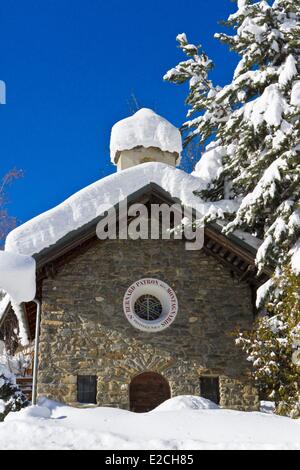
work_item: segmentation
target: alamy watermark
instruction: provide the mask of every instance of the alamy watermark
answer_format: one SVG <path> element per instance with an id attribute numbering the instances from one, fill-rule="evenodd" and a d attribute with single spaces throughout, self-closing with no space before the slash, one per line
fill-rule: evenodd
<path id="1" fill-rule="evenodd" d="M 201 250 L 204 243 L 204 228 L 202 224 L 195 222 L 201 218 L 195 209 L 186 208 L 178 204 L 169 205 L 167 204 L 142 204 L 140 203 L 129 205 L 126 199 L 119 203 L 117 207 L 112 207 L 108 204 L 103 204 L 99 209 L 99 213 L 104 214 L 97 226 L 96 232 L 99 239 L 104 240 L 108 239 L 155 240 L 161 239 L 166 240 L 185 240 L 185 246 L 186 250 Z"/>
<path id="2" fill-rule="evenodd" d="M 4 81 L 0 80 L 0 104 L 4 105 L 5 103 L 6 105 L 6 85 Z"/>

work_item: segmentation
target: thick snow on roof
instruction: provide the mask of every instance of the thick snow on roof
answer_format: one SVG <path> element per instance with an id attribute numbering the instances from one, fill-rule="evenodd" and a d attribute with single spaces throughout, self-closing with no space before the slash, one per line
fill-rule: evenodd
<path id="1" fill-rule="evenodd" d="M 0 302 L 0 323 L 2 319 L 5 312 L 6 312 L 8 305 L 9 307 L 10 301 L 10 296 L 7 294 L 6 293 Z"/>
<path id="2" fill-rule="evenodd" d="M 6 291 L 14 302 L 19 303 L 31 301 L 34 299 L 36 291 L 36 265 L 35 260 L 31 257 L 12 253 L 5 251 L 0 251 L 0 288 Z M 5 306 L 6 298 L 5 296 L 3 303 Z"/>
<path id="3" fill-rule="evenodd" d="M 7 293 L 0 303 L 0 321 L 11 303 L 11 305 L 18 320 L 19 326 L 19 336 L 22 345 L 28 345 L 28 336 L 27 323 L 21 303 L 31 301 L 35 298 L 36 290 L 36 261 L 31 257 L 12 253 L 5 251 L 0 251 L 0 288 L 6 291 Z"/>
<path id="4" fill-rule="evenodd" d="M 202 183 L 200 178 L 190 175 L 183 171 L 165 164 L 152 162 L 139 165 L 108 176 L 85 188 L 72 196 L 64 202 L 51 210 L 44 213 L 17 228 L 8 235 L 5 249 L 11 252 L 27 255 L 33 255 L 52 245 L 69 233 L 83 226 L 103 214 L 107 207 L 115 205 L 143 187 L 151 183 L 155 183 L 164 189 L 174 198 L 178 198 L 183 205 L 197 209 L 200 214 L 216 213 L 220 219 L 225 212 L 232 212 L 237 209 L 236 203 L 231 200 L 219 201 L 213 204 L 204 202 L 192 192 L 201 188 Z"/>
<path id="5" fill-rule="evenodd" d="M 182 141 L 180 131 L 168 121 L 151 110 L 146 108 L 142 108 L 132 116 L 131 116 L 116 123 L 113 127 L 111 133 L 110 150 L 112 163 L 115 163 L 117 151 L 129 150 L 139 146 L 147 147 L 155 147 L 165 151 L 181 153 L 182 149 Z"/>
<path id="6" fill-rule="evenodd" d="M 216 179 L 217 179 L 223 168 L 222 162 L 225 152 L 226 154 L 224 147 L 220 146 L 217 146 L 213 143 L 207 146 L 207 151 L 202 154 L 201 158 L 197 164 L 196 164 L 194 172 L 192 173 L 194 176 L 198 176 L 207 187 Z"/>

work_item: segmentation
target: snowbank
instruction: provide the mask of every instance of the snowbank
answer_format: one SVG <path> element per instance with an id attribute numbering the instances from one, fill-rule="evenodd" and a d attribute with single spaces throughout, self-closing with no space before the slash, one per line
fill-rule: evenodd
<path id="1" fill-rule="evenodd" d="M 188 410 L 213 409 L 217 409 L 220 407 L 213 402 L 207 399 L 200 397 L 188 395 L 184 395 L 182 396 L 178 396 L 167 400 L 156 408 L 153 412 L 170 411 Z"/>
<path id="2" fill-rule="evenodd" d="M 219 409 L 186 409 L 166 411 L 137 414 L 118 409 L 108 408 L 97 408 L 81 409 L 65 406 L 45 400 L 40 407 L 31 407 L 18 413 L 11 413 L 0 426 L 0 449 L 107 449 L 111 450 L 134 449 L 171 449 L 175 450 L 212 449 L 300 449 L 300 421 L 263 413 L 249 413 Z"/>
<path id="3" fill-rule="evenodd" d="M 175 152 L 179 154 L 182 152 L 182 141 L 180 131 L 164 118 L 158 115 L 150 109 L 143 108 L 131 116 L 116 123 L 113 127 L 111 133 L 110 149 L 112 162 L 115 163 L 116 154 L 120 151 L 132 149 L 139 146 L 147 147 L 155 147 L 164 151 Z"/>
<path id="4" fill-rule="evenodd" d="M 14 302 L 19 303 L 31 301 L 35 298 L 36 288 L 36 264 L 34 259 L 29 256 L 25 256 L 5 251 L 0 251 L 0 288 L 6 291 Z M 7 297 L 4 298 L 3 304 L 7 303 Z"/>
<path id="5" fill-rule="evenodd" d="M 201 187 L 202 180 L 183 171 L 161 163 L 145 163 L 108 176 L 85 188 L 72 196 L 64 202 L 51 210 L 44 213 L 12 231 L 7 237 L 5 249 L 9 251 L 25 255 L 33 255 L 54 244 L 64 236 L 90 222 L 102 214 L 104 205 L 113 206 L 150 183 L 155 183 L 161 187 L 173 197 L 178 199 L 186 206 L 196 208 L 199 214 L 206 214 L 212 212 L 217 213 L 221 219 L 225 212 L 234 212 L 237 208 L 236 202 L 229 200 L 219 201 L 213 204 L 202 202 L 200 198 L 194 195 L 193 191 Z"/>

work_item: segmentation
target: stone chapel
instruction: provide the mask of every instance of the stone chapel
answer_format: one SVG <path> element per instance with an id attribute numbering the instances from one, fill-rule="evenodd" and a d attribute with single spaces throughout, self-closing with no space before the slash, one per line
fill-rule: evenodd
<path id="1" fill-rule="evenodd" d="M 113 406 L 137 412 L 147 412 L 169 398 L 178 395 L 200 395 L 213 401 L 222 407 L 241 410 L 258 410 L 259 398 L 252 380 L 251 365 L 235 343 L 236 331 L 251 328 L 256 315 L 255 298 L 257 288 L 267 280 L 269 273 L 257 274 L 254 260 L 260 241 L 240 231 L 224 236 L 221 222 L 205 225 L 202 250 L 185 250 L 185 239 L 133 239 L 122 237 L 103 240 L 97 236 L 97 226 L 103 215 L 98 208 L 104 203 L 116 208 L 117 224 L 121 224 L 118 203 L 126 197 L 129 207 L 134 204 L 161 204 L 186 206 L 193 203 L 199 179 L 176 168 L 180 160 L 181 134 L 173 125 L 150 110 L 142 109 L 132 116 L 117 123 L 111 131 L 111 156 L 117 171 L 72 196 L 64 203 L 17 228 L 7 237 L 8 250 L 33 256 L 36 262 L 37 296 L 42 306 L 39 336 L 38 396 L 78 406 Z M 27 335 L 29 345 L 35 338 L 36 304 L 30 301 L 19 306 L 17 317 Z M 0 313 L 0 336 L 4 337 L 10 323 L 16 321 L 15 307 L 8 299 Z"/>

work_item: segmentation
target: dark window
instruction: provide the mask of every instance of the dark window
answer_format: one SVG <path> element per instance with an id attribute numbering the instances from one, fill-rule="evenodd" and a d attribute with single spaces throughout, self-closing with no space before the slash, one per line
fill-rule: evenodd
<path id="1" fill-rule="evenodd" d="M 219 382 L 219 378 L 217 377 L 200 377 L 200 396 L 204 398 L 208 399 L 217 404 L 221 403 L 220 402 Z"/>
<path id="2" fill-rule="evenodd" d="M 78 376 L 77 379 L 77 400 L 79 403 L 83 403 L 96 404 L 97 383 L 96 376 L 91 376 L 88 375 L 84 376 Z"/>
<path id="3" fill-rule="evenodd" d="M 141 318 L 141 319 L 149 321 L 153 321 L 159 319 L 162 313 L 162 306 L 160 301 L 156 297 L 149 294 L 147 294 L 139 297 L 136 301 L 134 307 L 135 314 Z"/>

